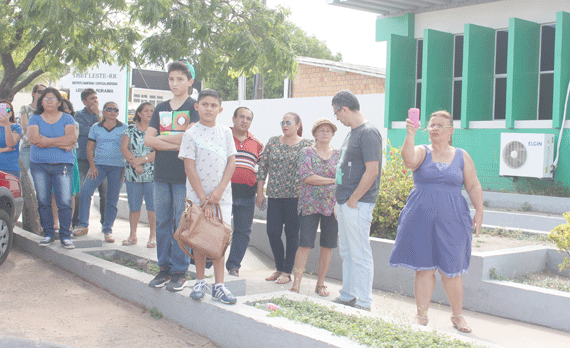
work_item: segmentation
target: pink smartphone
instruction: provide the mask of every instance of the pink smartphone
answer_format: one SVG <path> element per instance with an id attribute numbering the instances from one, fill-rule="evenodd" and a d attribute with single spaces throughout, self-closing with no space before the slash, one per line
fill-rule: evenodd
<path id="1" fill-rule="evenodd" d="M 0 115 L 5 116 L 7 115 L 7 104 L 5 103 L 0 103 Z"/>
<path id="2" fill-rule="evenodd" d="M 417 108 L 410 108 L 408 112 L 408 117 L 412 122 L 415 128 L 419 128 L 420 126 L 420 110 Z"/>

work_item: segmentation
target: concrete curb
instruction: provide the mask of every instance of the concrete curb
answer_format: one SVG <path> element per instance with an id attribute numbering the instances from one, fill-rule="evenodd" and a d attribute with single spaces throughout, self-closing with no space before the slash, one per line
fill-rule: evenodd
<path id="1" fill-rule="evenodd" d="M 110 250 L 114 248 L 104 245 L 100 248 L 91 248 L 67 250 L 59 246 L 40 247 L 38 243 L 42 237 L 15 227 L 15 243 L 23 250 L 55 264 L 108 291 L 121 298 L 147 308 L 156 308 L 163 316 L 184 327 L 206 337 L 222 347 L 240 348 L 246 345 L 250 347 L 269 348 L 309 347 L 322 348 L 334 347 L 351 348 L 364 347 L 345 337 L 335 336 L 326 330 L 280 318 L 268 317 L 266 311 L 253 307 L 247 303 L 282 296 L 286 296 L 294 300 L 305 300 L 306 296 L 284 291 L 265 294 L 239 297 L 237 305 L 224 305 L 208 296 L 202 302 L 188 299 L 191 290 L 187 288 L 179 292 L 169 292 L 163 289 L 149 289 L 148 284 L 152 276 L 129 268 L 100 259 L 87 253 L 96 250 Z M 311 301 L 323 304 L 349 314 L 376 315 L 311 297 Z M 245 280 L 239 279 L 226 282 L 227 287 L 240 296 L 245 294 Z M 442 333 L 446 336 L 491 347 L 499 346 L 461 335 Z M 420 331 L 427 328 L 413 326 Z"/>

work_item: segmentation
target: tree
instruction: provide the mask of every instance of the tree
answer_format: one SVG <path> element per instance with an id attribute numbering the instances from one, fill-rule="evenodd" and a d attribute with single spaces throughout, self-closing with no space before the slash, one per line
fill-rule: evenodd
<path id="1" fill-rule="evenodd" d="M 313 35 L 309 36 L 306 32 L 291 22 L 286 21 L 284 25 L 290 34 L 292 52 L 295 57 L 300 56 L 338 61 L 342 61 L 342 53 L 333 54 L 327 46 L 325 42 L 320 40 Z M 210 75 L 205 81 L 207 86 L 218 90 L 226 100 L 237 100 L 238 94 L 238 79 L 236 74 L 226 73 L 228 74 L 220 73 L 222 74 Z M 267 99 L 283 97 L 283 81 L 288 76 L 292 79 L 295 75 L 276 71 L 272 71 L 263 74 L 264 86 L 264 98 Z M 252 100 L 253 92 L 253 78 L 248 78 L 246 84 L 247 98 Z M 243 74 L 248 77 L 252 75 Z"/>
<path id="2" fill-rule="evenodd" d="M 13 95 L 39 76 L 48 71 L 64 74 L 72 66 L 81 71 L 99 63 L 116 64 L 123 66 L 151 63 L 163 66 L 169 61 L 186 57 L 197 67 L 198 78 L 209 78 L 215 74 L 249 75 L 257 72 L 268 73 L 289 74 L 294 71 L 295 63 L 289 34 L 285 25 L 286 12 L 268 9 L 257 0 L 11 0 L 7 0 L 0 8 L 0 58 L 2 62 L 2 80 L 0 84 L 0 98 L 12 99 Z"/>

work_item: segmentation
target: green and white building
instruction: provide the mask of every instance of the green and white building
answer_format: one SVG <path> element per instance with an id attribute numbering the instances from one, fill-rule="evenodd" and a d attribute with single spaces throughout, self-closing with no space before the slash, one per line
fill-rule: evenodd
<path id="1" fill-rule="evenodd" d="M 422 128 L 426 126 L 430 113 L 439 110 L 448 110 L 454 117 L 453 145 L 468 150 L 475 163 L 483 189 L 512 191 L 517 190 L 530 191 L 547 186 L 558 185 L 570 188 L 570 115 L 565 116 L 570 79 L 570 0 L 394 0 L 388 1 L 366 0 L 327 0 L 330 4 L 377 13 L 376 28 L 376 41 L 387 41 L 387 57 L 384 125 L 388 130 L 388 138 L 393 146 L 400 146 L 405 136 L 405 120 L 410 107 L 420 107 Z M 419 131 L 416 140 L 418 144 L 429 142 L 427 132 Z M 552 172 L 551 162 L 558 164 Z"/>

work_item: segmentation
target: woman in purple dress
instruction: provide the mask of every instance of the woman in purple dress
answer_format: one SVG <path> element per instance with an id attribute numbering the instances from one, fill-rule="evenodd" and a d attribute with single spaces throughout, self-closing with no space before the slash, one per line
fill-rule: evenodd
<path id="1" fill-rule="evenodd" d="M 414 289 L 417 307 L 416 324 L 427 325 L 428 321 L 427 313 L 435 284 L 435 271 L 439 271 L 452 312 L 451 319 L 453 326 L 462 332 L 472 332 L 462 314 L 463 287 L 461 275 L 468 270 L 471 253 L 472 228 L 479 235 L 483 219 L 483 197 L 482 188 L 478 179 L 473 161 L 466 151 L 452 146 L 451 138 L 454 132 L 452 116 L 446 111 L 437 111 L 431 115 L 428 126 L 431 145 L 414 146 L 414 140 L 417 129 L 413 125 L 411 120 L 406 120 L 407 135 L 402 146 L 402 155 L 405 165 L 413 171 L 415 188 L 411 191 L 407 202 L 400 216 L 398 230 L 394 247 L 390 259 L 390 266 L 403 266 L 416 271 Z M 476 211 L 472 221 L 468 205 L 460 192 L 464 186 Z"/>

